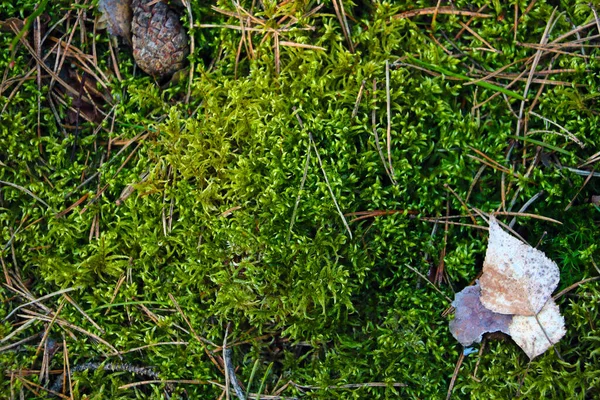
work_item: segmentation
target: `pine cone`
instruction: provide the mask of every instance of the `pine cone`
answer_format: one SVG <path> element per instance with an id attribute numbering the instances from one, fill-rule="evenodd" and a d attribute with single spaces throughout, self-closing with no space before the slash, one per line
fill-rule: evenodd
<path id="1" fill-rule="evenodd" d="M 133 0 L 131 5 L 133 13 L 132 28 L 132 39 L 134 59 L 143 71 L 155 77 L 161 77 L 172 74 L 183 67 L 185 59 L 188 54 L 187 35 L 179 20 L 178 15 L 165 4 L 161 2 L 151 5 L 153 0 Z"/>

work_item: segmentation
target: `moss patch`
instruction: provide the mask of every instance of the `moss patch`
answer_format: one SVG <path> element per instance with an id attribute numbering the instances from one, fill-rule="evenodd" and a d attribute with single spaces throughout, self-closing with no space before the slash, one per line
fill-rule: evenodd
<path id="1" fill-rule="evenodd" d="M 76 96 L 61 95 L 49 79 L 16 81 L 36 66 L 23 44 L 12 54 L 7 49 L 15 34 L 0 31 L 0 69 L 7 72 L 0 101 L 0 179 L 18 187 L 0 183 L 1 258 L 6 286 L 0 287 L 0 319 L 28 300 L 20 283 L 36 298 L 65 288 L 77 288 L 68 294 L 103 331 L 99 330 L 61 295 L 42 302 L 64 321 L 93 333 L 121 352 L 153 344 L 117 358 L 109 347 L 79 330 L 54 322 L 48 336 L 54 343 L 66 343 L 70 365 L 105 361 L 153 368 L 162 379 L 225 383 L 220 349 L 226 329 L 238 380 L 253 393 L 274 394 L 291 380 L 278 396 L 324 398 L 445 398 L 462 347 L 450 335 L 444 311 L 450 303 L 408 267 L 434 278 L 438 265 L 444 265 L 440 290 L 451 298 L 480 272 L 488 234 L 471 226 L 434 224 L 435 218 L 468 214 L 462 202 L 488 213 L 502 208 L 517 211 L 540 191 L 544 192 L 526 211 L 562 221 L 562 226 L 534 218 L 517 218 L 515 231 L 559 263 L 562 289 L 597 274 L 597 209 L 588 199 L 598 193 L 597 177 L 589 180 L 570 169 L 589 172 L 593 166 L 581 166 L 599 148 L 596 47 L 564 47 L 569 54 L 544 52 L 538 70 L 530 87 L 525 112 L 529 141 L 514 139 L 521 101 L 482 86 L 426 70 L 404 55 L 474 80 L 507 66 L 493 81 L 504 86 L 528 69 L 556 5 L 550 41 L 595 20 L 587 2 L 537 2 L 525 13 L 528 2 L 518 2 L 519 22 L 515 41 L 514 3 L 483 9 L 489 18 L 442 14 L 421 16 L 394 18 L 406 10 L 435 6 L 435 2 L 345 3 L 354 53 L 350 51 L 332 2 L 309 14 L 319 3 L 241 4 L 265 24 L 240 44 L 243 32 L 230 28 L 200 28 L 199 23 L 239 26 L 240 21 L 211 9 L 209 4 L 192 1 L 195 45 L 193 81 L 182 80 L 162 91 L 152 79 L 134 70 L 129 48 L 118 49 L 120 82 L 108 57 L 98 57 L 98 70 L 104 71 L 110 100 L 98 103 L 105 116 L 86 123 Z M 455 396 L 488 399 L 522 395 L 529 398 L 593 398 L 599 394 L 598 284 L 593 280 L 557 300 L 567 324 L 567 337 L 532 363 L 509 339 L 488 340 L 482 353 L 466 357 L 454 385 Z M 119 390 L 119 386 L 143 379 L 128 372 L 98 370 L 72 374 L 74 398 L 162 398 L 164 383 Z M 44 384 L 36 372 L 43 365 L 37 339 L 0 353 L 5 379 L 0 380 L 1 398 L 24 389 L 27 398 L 40 398 L 23 379 Z M 80 26 L 59 27 L 50 37 L 60 37 L 76 29 L 72 45 L 92 55 L 92 10 L 84 7 L 88 19 L 83 42 Z M 173 393 L 191 398 L 217 398 L 223 391 L 217 384 L 176 385 Z M 44 12 L 50 27 L 71 9 L 70 3 L 52 1 Z M 7 345 L 45 331 L 49 323 L 38 320 L 0 345 Z M 27 317 L 23 311 L 0 324 L 0 337 L 9 337 Z M 564 127 L 586 146 L 549 131 L 566 132 L 528 112 L 531 105 L 535 113 Z M 485 2 L 454 1 L 455 9 L 477 11 Z M 387 144 L 386 60 L 389 64 L 390 130 Z M 110 54 L 104 32 L 96 37 L 97 54 Z M 63 348 L 49 362 L 50 369 L 63 370 Z M 0 20 L 19 15 L 10 5 L 0 5 Z M 523 95 L 527 72 L 509 88 Z M 582 41 L 598 32 L 593 24 L 578 32 Z M 381 215 L 352 221 L 364 211 L 382 211 Z M 34 3 L 21 6 L 22 17 L 32 14 Z M 196 333 L 192 332 L 171 299 L 175 299 Z M 69 67 L 81 73 L 77 59 L 67 58 Z M 385 386 L 340 386 L 384 381 Z M 281 29 L 278 51 L 271 29 Z M 46 316 L 49 310 L 28 305 L 30 310 Z M 219 8 L 235 12 L 230 3 L 220 1 Z M 449 221 L 473 224 L 469 216 Z M 576 33 L 561 42 L 577 40 Z M 196 334 L 212 344 L 199 343 Z"/>

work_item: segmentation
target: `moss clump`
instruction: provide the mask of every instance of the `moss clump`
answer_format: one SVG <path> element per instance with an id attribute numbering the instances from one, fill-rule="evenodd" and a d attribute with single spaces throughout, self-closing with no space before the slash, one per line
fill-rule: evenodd
<path id="1" fill-rule="evenodd" d="M 424 219 L 467 213 L 446 185 L 471 206 L 490 213 L 503 206 L 516 211 L 541 190 L 546 193 L 526 210 L 564 222 L 559 226 L 540 220 L 519 218 L 515 229 L 534 245 L 543 237 L 540 247 L 561 267 L 561 289 L 596 274 L 592 261 L 598 256 L 594 206 L 585 200 L 599 190 L 594 178 L 578 193 L 586 178 L 558 166 L 576 168 L 597 151 L 596 75 L 596 48 L 586 48 L 586 57 L 545 55 L 539 65 L 565 71 L 535 78 L 526 104 L 538 103 L 535 112 L 561 125 L 585 144 L 585 149 L 559 135 L 541 118 L 528 116 L 529 137 L 544 144 L 513 140 L 520 102 L 487 89 L 408 66 L 404 54 L 474 79 L 536 52 L 514 41 L 514 6 L 497 5 L 488 18 L 474 18 L 469 26 L 498 51 L 481 50 L 480 40 L 468 31 L 459 34 L 468 17 L 438 14 L 434 30 L 431 15 L 400 19 L 393 17 L 406 9 L 432 6 L 430 2 L 343 4 L 349 15 L 354 52 L 349 51 L 332 3 L 307 16 L 317 4 L 270 3 L 250 10 L 271 29 L 293 20 L 292 29 L 281 34 L 277 53 L 272 31 L 250 33 L 252 48 L 235 29 L 192 29 L 198 46 L 193 77 L 161 90 L 151 78 L 135 74 L 128 49 L 119 50 L 121 80 L 108 78 L 112 100 L 104 107 L 104 121 L 69 123 L 73 111 L 59 105 L 54 113 L 48 103 L 54 92 L 46 81 L 25 80 L 14 96 L 1 98 L 0 179 L 31 191 L 46 205 L 15 186 L 0 185 L 2 260 L 13 288 L 21 279 L 35 298 L 65 288 L 78 288 L 68 294 L 104 332 L 100 331 L 68 301 L 61 310 L 60 319 L 97 335 L 120 351 L 154 345 L 123 354 L 123 363 L 154 368 L 161 378 L 224 382 L 220 348 L 227 326 L 238 380 L 252 391 L 272 394 L 293 380 L 280 395 L 322 398 L 437 398 L 445 396 L 461 349 L 448 332 L 447 300 L 407 267 L 429 274 L 443 261 L 446 268 L 440 290 L 447 295 L 469 283 L 480 270 L 487 234 L 470 226 L 435 226 Z M 597 319 L 598 286 L 589 281 L 558 301 L 567 322 L 567 336 L 550 352 L 529 363 L 511 341 L 488 341 L 481 356 L 467 356 L 456 381 L 455 394 L 477 398 L 529 397 L 592 398 L 598 394 L 599 364 Z M 118 389 L 137 379 L 135 375 L 98 370 L 74 373 L 74 398 L 161 398 L 165 385 Z M 79 331 L 54 322 L 49 338 L 67 344 L 70 365 L 117 359 L 108 347 Z M 539 0 L 518 24 L 517 42 L 539 43 L 553 7 Z M 0 353 L 4 372 L 41 367 L 34 343 Z M 562 4 L 550 40 L 594 19 L 579 5 Z M 15 78 L 29 71 L 31 56 L 21 45 L 12 59 L 9 51 L 0 52 L 0 68 Z M 191 1 L 195 22 L 236 25 L 240 22 L 210 10 L 209 5 Z M 386 61 L 390 64 L 390 154 L 393 182 L 386 172 L 377 145 L 387 162 Z M 0 290 L 0 318 L 25 301 L 5 285 Z M 185 385 L 189 398 L 216 398 L 223 390 L 216 385 Z M 505 85 L 527 67 L 523 61 L 505 69 L 497 82 Z M 2 396 L 27 386 L 15 377 L 0 382 Z M 49 19 L 56 22 L 70 6 L 57 2 L 48 6 Z M 14 316 L 1 324 L 0 338 L 14 332 L 22 318 Z M 17 335 L 21 339 L 42 331 L 47 326 L 39 320 Z M 381 210 L 385 215 L 352 222 L 354 212 Z M 456 9 L 476 10 L 485 2 L 457 2 Z M 63 369 L 61 353 L 50 360 L 50 369 Z M 192 333 L 171 300 L 175 299 L 196 332 Z M 43 302 L 54 311 L 63 300 L 56 296 Z M 1 31 L 0 40 L 6 50 L 14 35 Z M 336 387 L 384 381 L 388 386 Z M 483 166 L 482 161 L 502 164 L 509 172 Z M 0 19 L 5 19 L 15 11 L 0 5 Z M 526 83 L 517 81 L 510 89 L 522 94 Z M 77 32 L 73 44 L 88 51 L 86 46 Z M 125 200 L 121 193 L 131 184 L 135 192 Z M 99 70 L 112 71 L 109 61 L 99 61 Z M 98 36 L 96 45 L 107 50 L 106 37 Z M 38 132 L 38 95 L 42 105 Z M 290 46 L 289 42 L 326 49 Z M 198 343 L 196 334 L 213 344 Z M 372 125 L 373 109 L 379 144 Z M 590 27 L 581 36 L 596 34 Z M 36 374 L 27 380 L 42 382 Z"/>

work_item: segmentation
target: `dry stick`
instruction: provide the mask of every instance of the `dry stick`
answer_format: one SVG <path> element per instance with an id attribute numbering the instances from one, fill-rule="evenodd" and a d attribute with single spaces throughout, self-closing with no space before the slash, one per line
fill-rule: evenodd
<path id="1" fill-rule="evenodd" d="M 568 137 L 582 148 L 586 147 L 585 146 L 575 135 L 565 128 L 557 123 L 536 113 L 530 110 L 529 114 L 537 117 L 557 127 L 561 130 L 565 132 L 566 132 L 566 136 Z"/>
<path id="2" fill-rule="evenodd" d="M 70 399 L 73 400 L 72 385 L 71 376 L 70 361 L 69 363 L 68 350 L 66 340 L 63 333 L 62 337 L 63 341 L 63 360 L 64 358 L 63 373 L 65 373 L 66 371 L 67 377 L 70 396 Z M 63 387 L 65 382 L 63 382 Z"/>
<path id="3" fill-rule="evenodd" d="M 401 213 L 406 213 L 412 215 L 416 215 L 419 213 L 415 211 L 405 210 L 377 210 L 360 212 L 356 212 L 345 214 L 345 216 L 353 216 L 360 215 L 356 218 L 350 220 L 350 223 L 357 222 L 362 220 L 376 217 L 380 216 L 384 216 L 396 214 Z"/>
<path id="4" fill-rule="evenodd" d="M 444 239 L 443 243 L 444 243 L 439 259 L 438 265 L 436 271 L 433 282 L 434 285 L 441 285 L 444 274 L 445 262 L 445 258 L 447 250 L 448 235 L 449 223 L 447 218 L 444 225 Z M 450 200 L 447 196 L 446 207 L 446 217 L 448 217 L 450 212 Z"/>
<path id="5" fill-rule="evenodd" d="M 487 166 L 486 165 L 482 165 L 476 174 L 470 186 L 467 194 L 465 199 L 465 203 L 467 203 L 474 188 L 474 187 L 480 178 L 482 174 Z"/>
<path id="6" fill-rule="evenodd" d="M 483 230 L 489 230 L 489 228 L 485 226 L 469 224 L 449 221 L 448 223 L 452 225 L 462 226 Z M 419 220 L 426 222 L 438 223 L 440 218 L 438 217 L 436 218 L 420 217 Z"/>
<path id="7" fill-rule="evenodd" d="M 47 326 L 40 342 L 36 350 L 34 357 L 34 359 L 37 358 L 42 347 L 45 344 L 48 337 L 51 329 L 63 308 L 65 304 L 64 301 L 62 301 L 49 324 Z M 42 370 L 44 366 L 42 364 Z"/>
<path id="8" fill-rule="evenodd" d="M 56 321 L 60 326 L 64 328 L 65 326 L 70 328 L 92 338 L 93 339 L 105 345 L 114 352 L 119 352 L 116 348 L 106 341 L 99 336 L 88 331 L 80 327 L 63 320 L 57 319 Z M 34 312 L 28 312 L 29 315 L 19 314 L 22 318 L 27 318 L 31 320 L 37 320 L 49 322 L 51 321 L 51 318 Z M 29 310 L 23 310 L 26 312 Z"/>
<path id="9" fill-rule="evenodd" d="M 68 295 L 65 293 L 63 293 L 63 297 L 74 307 L 99 331 L 104 334 L 105 332 L 84 310 Z"/>
<path id="10" fill-rule="evenodd" d="M 226 400 L 230 400 L 230 368 L 227 361 L 225 352 L 227 351 L 227 338 L 230 325 L 228 321 L 226 328 L 222 346 L 223 352 L 223 358 L 225 377 L 225 388 Z"/>
<path id="11" fill-rule="evenodd" d="M 492 100 L 501 94 L 501 92 L 497 91 L 487 99 L 484 101 L 473 106 L 472 109 L 478 109 Z M 525 68 L 519 75 L 519 76 L 511 81 L 508 85 L 504 86 L 506 89 L 510 89 L 515 83 L 519 81 L 519 80 L 527 71 Z"/>
<path id="12" fill-rule="evenodd" d="M 523 242 L 523 243 L 528 244 L 528 242 L 519 234 L 502 221 L 498 220 L 497 219 L 498 224 L 503 227 L 508 231 L 512 233 L 512 234 Z M 473 207 L 474 212 L 475 211 L 489 224 L 489 214 L 484 213 L 483 211 Z M 487 217 L 488 219 L 486 219 L 486 215 Z"/>
<path id="13" fill-rule="evenodd" d="M 61 71 L 64 63 L 66 59 L 67 53 L 65 50 L 62 56 L 57 56 L 57 58 L 54 71 L 48 71 L 51 76 L 51 80 L 49 84 L 49 91 L 52 91 L 55 81 L 57 81 L 62 84 L 66 87 L 64 83 L 59 77 L 57 71 Z M 70 46 L 75 32 L 76 30 L 74 26 L 69 36 L 67 41 L 67 45 Z M 80 9 L 77 19 L 79 19 L 79 17 L 83 11 L 83 9 Z M 45 67 L 45 63 L 41 62 L 42 67 Z"/>
<path id="14" fill-rule="evenodd" d="M 477 222 L 475 218 L 470 211 L 470 210 L 466 203 L 446 182 L 443 186 L 453 194 L 459 201 L 475 225 L 477 225 Z"/>
<path id="15" fill-rule="evenodd" d="M 482 163 L 500 172 L 507 173 L 513 176 L 518 179 L 519 177 L 517 174 L 510 170 L 498 164 L 494 164 L 487 161 L 478 157 L 474 156 L 470 154 L 466 154 L 466 156 Z"/>
<path id="16" fill-rule="evenodd" d="M 424 275 L 420 272 L 408 264 L 405 264 L 406 267 L 410 269 L 418 275 L 426 282 L 430 285 L 439 293 L 450 303 L 452 303 L 452 299 L 451 299 L 447 296 Z"/>
<path id="17" fill-rule="evenodd" d="M 396 387 L 406 387 L 409 385 L 402 383 L 396 383 L 378 382 L 358 383 L 339 385 L 332 385 L 324 387 L 308 385 L 301 385 L 294 382 L 290 380 L 290 384 L 295 387 L 302 390 L 312 390 L 335 389 L 349 389 L 369 387 L 385 387 L 389 386 Z"/>
<path id="18" fill-rule="evenodd" d="M 266 28 L 259 28 L 245 27 L 244 30 L 248 32 L 257 32 L 271 34 L 275 32 L 279 32 L 280 33 L 284 32 L 297 31 L 315 31 L 315 27 L 297 28 L 282 28 L 276 29 L 270 28 L 264 27 Z M 203 24 L 198 24 L 197 27 L 202 28 L 219 28 L 237 30 L 243 30 L 240 26 L 233 25 Z"/>
<path id="19" fill-rule="evenodd" d="M 340 216 L 345 227 L 348 232 L 351 240 L 353 237 L 351 230 L 339 206 L 334 194 L 326 173 L 312 134 L 309 130 L 308 132 L 309 140 L 312 145 L 325 180 L 326 184 L 338 213 Z M 301 129 L 305 129 L 302 120 L 299 115 L 296 111 L 296 107 L 292 107 L 295 113 Z"/>
<path id="20" fill-rule="evenodd" d="M 510 169 L 504 166 L 497 161 L 486 155 L 486 154 L 479 150 L 471 146 L 468 147 L 475 152 L 483 157 L 491 163 L 491 165 L 488 165 L 495 169 L 497 169 L 511 173 Z M 517 174 L 514 176 L 518 178 Z"/>
<path id="21" fill-rule="evenodd" d="M 360 103 L 361 102 L 366 80 L 363 80 L 360 87 L 355 104 L 352 114 L 351 118 L 353 119 L 357 116 Z"/>
<path id="22" fill-rule="evenodd" d="M 13 337 L 17 335 L 22 331 L 26 329 L 36 321 L 34 320 L 29 320 L 26 322 L 18 328 L 13 331 L 6 336 L 4 338 L 0 339 L 0 344 L 9 340 Z"/>
<path id="23" fill-rule="evenodd" d="M 41 139 L 41 103 L 42 83 L 41 68 L 39 64 L 40 63 L 36 63 L 36 77 L 38 89 L 37 100 L 37 133 L 38 139 Z M 41 39 L 40 26 L 41 20 L 39 16 L 36 16 L 34 24 L 34 47 L 38 57 L 42 57 L 41 50 Z M 39 147 L 40 154 L 43 154 L 42 147 L 42 143 L 40 140 Z"/>
<path id="24" fill-rule="evenodd" d="M 434 11 L 431 23 L 431 27 L 434 28 L 435 28 L 436 24 L 436 20 L 438 12 L 439 6 L 440 8 L 441 0 L 438 0 L 437 5 L 436 3 L 435 11 Z"/>
<path id="25" fill-rule="evenodd" d="M 194 72 L 195 64 L 192 57 L 192 59 L 190 62 L 189 78 L 187 94 L 186 93 L 185 103 L 188 104 L 191 96 L 191 90 Z M 190 30 L 192 30 L 194 25 L 192 9 L 188 0 L 181 0 L 186 9 L 188 13 L 189 22 L 190 26 Z M 194 37 L 193 32 L 189 32 L 192 34 L 188 35 L 190 38 L 190 54 L 193 55 L 195 54 L 195 41 Z"/>
<path id="26" fill-rule="evenodd" d="M 392 18 L 395 19 L 409 18 L 420 15 L 441 14 L 456 15 L 476 17 L 483 18 L 489 18 L 493 16 L 489 14 L 482 14 L 482 13 L 463 10 L 458 10 L 453 7 L 449 6 L 445 6 L 443 7 L 433 7 L 414 10 L 407 11 L 393 16 Z"/>
<path id="27" fill-rule="evenodd" d="M 595 277 L 587 278 L 575 283 L 564 289 L 555 295 L 553 296 L 553 300 L 556 300 L 572 290 L 586 283 L 598 280 L 600 279 L 600 275 Z"/>
<path id="28" fill-rule="evenodd" d="M 4 321 L 5 321 L 13 315 L 19 310 L 30 305 L 36 304 L 49 298 L 76 290 L 83 288 L 81 287 L 83 286 L 78 286 L 76 287 L 68 288 L 57 291 L 46 295 L 21 305 L 17 307 L 6 316 L 3 320 Z"/>
<path id="29" fill-rule="evenodd" d="M 459 39 L 461 37 L 465 30 L 465 28 L 461 28 L 461 30 L 455 35 L 454 39 L 455 41 Z M 485 4 L 476 11 L 479 13 L 480 13 L 484 11 L 488 6 L 489 5 Z M 473 16 L 467 21 L 466 25 L 469 26 L 475 19 L 475 17 Z"/>
<path id="30" fill-rule="evenodd" d="M 482 43 L 488 47 L 492 52 L 502 54 L 502 52 L 496 49 L 488 42 L 480 36 L 480 35 L 467 25 L 461 21 L 459 21 L 459 24 L 470 33 L 477 39 Z"/>
<path id="31" fill-rule="evenodd" d="M 58 213 L 54 214 L 56 218 L 61 218 L 80 205 L 89 197 L 89 193 L 85 193 L 82 197 L 72 204 L 62 211 Z"/>
<path id="32" fill-rule="evenodd" d="M 526 81 L 523 97 L 525 98 L 521 102 L 518 118 L 515 136 L 519 137 L 520 135 L 521 126 L 523 123 L 523 115 L 526 101 L 532 78 L 533 79 L 536 68 L 542 55 L 542 50 L 538 49 L 533 60 L 527 82 Z M 552 23 L 556 9 L 554 9 L 547 23 L 543 34 L 540 43 L 541 45 L 545 45 L 548 41 L 548 36 L 550 28 L 552 25 Z M 514 145 L 510 147 L 507 157 L 509 157 Z"/>
<path id="33" fill-rule="evenodd" d="M 496 215 L 512 216 L 525 217 L 532 218 L 550 222 L 562 225 L 562 222 L 559 221 L 551 218 L 542 216 L 535 214 L 520 212 L 510 212 L 506 211 L 506 212 L 499 211 L 493 213 Z"/>
<path id="34" fill-rule="evenodd" d="M 570 209 L 577 197 L 590 180 L 594 175 L 594 171 L 596 170 L 597 164 L 596 164 L 589 175 L 587 177 L 583 184 L 579 189 L 575 196 L 572 199 L 565 209 L 564 211 L 568 211 Z"/>
<path id="35" fill-rule="evenodd" d="M 449 386 L 446 398 L 446 400 L 448 400 L 451 398 L 454 385 L 456 380 L 458 376 L 459 371 L 464 359 L 464 352 L 461 352 L 458 360 L 457 361 L 453 375 Z"/>
<path id="36" fill-rule="evenodd" d="M 431 32 L 429 35 L 429 36 L 445 53 L 451 56 L 453 56 L 453 53 L 444 46 L 442 44 Z"/>
<path id="37" fill-rule="evenodd" d="M 56 391 L 54 391 L 51 389 L 44 388 L 44 387 L 36 383 L 30 381 L 19 375 L 15 375 L 15 379 L 16 378 L 26 387 L 37 396 L 39 397 L 39 392 L 33 389 L 36 389 L 44 391 L 59 397 L 63 399 L 69 400 L 69 398 Z M 21 398 L 24 398 L 23 394 Z"/>
<path id="38" fill-rule="evenodd" d="M 391 105 L 390 82 L 390 74 L 389 63 L 386 59 L 386 70 L 385 68 L 386 76 L 386 98 L 387 116 L 387 120 L 386 137 L 387 145 L 388 165 L 390 173 L 393 177 L 394 173 L 391 156 Z"/>
<path id="39" fill-rule="evenodd" d="M 42 335 L 41 331 L 31 336 L 21 340 L 2 347 L 0 347 L 0 353 L 22 345 L 23 344 L 30 342 L 36 339 Z"/>
<path id="40" fill-rule="evenodd" d="M 2 265 L 4 275 L 5 279 L 6 285 L 10 286 L 12 285 L 12 281 L 9 274 L 8 269 L 6 265 L 2 256 L 0 254 L 0 262 Z"/>
<path id="41" fill-rule="evenodd" d="M 32 198 L 46 206 L 47 208 L 52 209 L 52 207 L 44 201 L 29 190 L 19 185 L 13 183 L 0 180 L 0 184 L 10 186 L 24 192 L 25 193 L 32 197 Z"/>
<path id="42" fill-rule="evenodd" d="M 305 162 L 303 174 L 300 187 L 298 193 L 291 218 L 286 241 L 289 243 L 291 236 L 292 231 L 295 221 L 302 193 L 307 177 L 308 170 L 310 158 L 311 148 L 310 141 L 309 141 L 307 150 L 307 154 Z"/>
<path id="43" fill-rule="evenodd" d="M 237 51 L 235 59 L 234 70 L 234 79 L 237 79 L 237 72 L 242 49 L 243 41 L 244 40 L 243 37 L 241 37 L 239 42 Z"/>
<path id="44" fill-rule="evenodd" d="M 525 57 L 503 66 L 500 68 L 488 74 L 487 71 L 481 71 L 482 73 L 486 73 L 486 75 L 480 78 L 470 81 L 463 83 L 463 86 L 471 85 L 483 81 L 490 81 L 494 77 L 501 75 L 503 71 L 507 69 L 516 64 L 523 62 L 527 63 L 532 60 L 534 56 Z"/>
<path id="45" fill-rule="evenodd" d="M 118 81 L 122 83 L 122 76 L 121 76 L 115 51 L 113 47 L 112 42 L 110 39 L 108 42 L 113 68 L 114 71 Z"/>
<path id="46" fill-rule="evenodd" d="M 235 372 L 235 369 L 231 360 L 231 349 L 227 347 L 227 328 L 226 333 L 223 344 L 223 361 L 224 361 L 226 377 L 227 397 L 229 397 L 229 382 L 234 390 L 237 396 L 241 400 L 246 400 L 244 393 L 237 380 Z M 228 327 L 229 329 L 229 322 Z"/>
<path id="47" fill-rule="evenodd" d="M 131 349 L 119 352 L 120 353 L 111 353 L 107 355 L 109 356 L 114 356 L 121 355 L 141 350 L 152 347 L 166 345 L 189 345 L 189 342 L 185 341 L 181 342 L 174 341 L 172 342 L 160 342 L 146 345 Z"/>
<path id="48" fill-rule="evenodd" d="M 518 213 L 522 213 L 532 204 L 540 197 L 544 194 L 544 190 L 540 191 L 526 202 L 519 210 Z M 509 224 L 510 229 L 511 228 L 515 225 L 517 216 L 515 215 Z"/>
<path id="49" fill-rule="evenodd" d="M 339 0 L 340 4 L 339 6 L 337 0 L 333 0 L 333 4 L 336 15 L 341 25 L 343 34 L 348 44 L 351 53 L 355 52 L 354 46 L 351 39 L 349 27 L 347 21 L 343 7 L 343 0 Z"/>
<path id="50" fill-rule="evenodd" d="M 182 317 L 190 329 L 196 339 L 201 343 L 203 343 L 214 347 L 218 347 L 216 344 L 209 340 L 198 335 L 187 317 L 183 312 L 180 306 L 172 294 L 169 293 L 168 295 L 171 300 Z"/>
<path id="51" fill-rule="evenodd" d="M 307 44 L 298 43 L 286 41 L 281 41 L 279 42 L 280 46 L 286 46 L 291 47 L 308 49 L 313 50 L 319 50 L 323 51 L 327 50 L 326 48 L 319 46 Z"/>
<path id="52" fill-rule="evenodd" d="M 390 180 L 395 185 L 396 183 L 392 175 L 389 170 L 379 142 L 379 136 L 377 132 L 376 115 L 376 105 L 375 107 L 376 99 L 376 94 L 377 86 L 375 78 L 373 81 L 373 97 L 372 122 L 372 127 L 375 138 L 375 144 L 381 159 L 386 173 Z"/>
<path id="53" fill-rule="evenodd" d="M 191 332 L 198 342 L 202 344 L 205 352 L 213 364 L 223 373 L 224 372 L 220 365 L 213 356 L 211 351 L 209 351 L 206 345 L 210 345 L 214 347 L 218 347 L 213 342 L 198 335 L 187 317 L 183 312 L 181 308 L 176 300 L 173 295 L 169 293 L 168 295 L 171 300 L 182 317 L 190 329 Z"/>
<path id="54" fill-rule="evenodd" d="M 598 14 L 593 4 L 590 2 L 588 5 L 592 11 L 594 15 L 594 16 L 598 31 L 600 32 L 600 23 L 599 19 Z"/>
<path id="55" fill-rule="evenodd" d="M 554 46 L 545 46 L 538 44 L 530 43 L 526 43 L 516 42 L 517 45 L 525 48 L 529 48 L 536 49 L 539 51 L 547 52 L 566 55 L 572 56 L 580 58 L 587 59 L 593 58 L 591 56 L 576 54 L 578 53 L 573 53 L 561 50 Z M 582 47 L 581 45 L 577 47 Z"/>

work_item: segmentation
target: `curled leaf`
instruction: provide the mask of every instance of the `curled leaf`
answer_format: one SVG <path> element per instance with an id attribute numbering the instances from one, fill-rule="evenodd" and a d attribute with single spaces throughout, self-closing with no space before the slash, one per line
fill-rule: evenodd
<path id="1" fill-rule="evenodd" d="M 450 330 L 453 336 L 464 346 L 468 346 L 475 342 L 480 342 L 484 333 L 501 331 L 505 333 L 509 332 L 508 328 L 513 316 L 495 313 L 484 307 L 480 301 L 480 287 L 478 282 L 476 285 L 467 287 L 455 295 L 455 299 L 452 304 L 456 309 L 455 317 L 450 323 Z"/>
<path id="2" fill-rule="evenodd" d="M 557 286 L 559 281 L 559 270 L 557 265 L 542 252 L 520 241 L 502 230 L 493 216 L 490 217 L 489 240 L 483 270 L 483 274 L 480 279 L 481 291 L 481 301 L 484 306 L 492 311 L 503 314 L 511 314 L 533 316 L 539 313 L 546 303 Z"/>
<path id="3" fill-rule="evenodd" d="M 514 316 L 509 326 L 509 333 L 513 339 L 531 359 L 536 357 L 544 352 L 554 344 L 558 342 L 566 333 L 564 319 L 560 313 L 559 308 L 556 304 L 553 299 L 549 299 L 546 304 L 538 314 L 534 316 Z"/>

